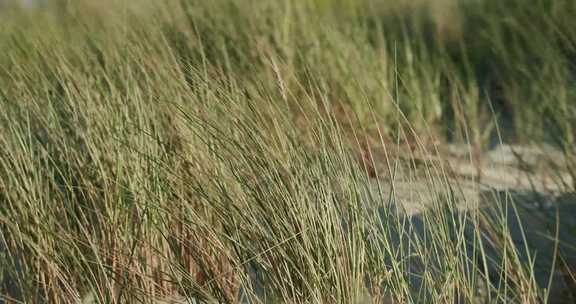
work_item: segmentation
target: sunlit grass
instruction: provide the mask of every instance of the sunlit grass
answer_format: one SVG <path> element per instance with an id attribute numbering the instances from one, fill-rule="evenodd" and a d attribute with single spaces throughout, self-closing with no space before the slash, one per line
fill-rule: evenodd
<path id="1" fill-rule="evenodd" d="M 391 301 L 395 303 L 469 303 L 483 295 L 489 303 L 511 302 L 536 303 L 546 298 L 547 291 L 538 284 L 531 263 L 536 257 L 523 252 L 506 227 L 512 201 L 505 195 L 491 216 L 471 211 L 457 213 L 458 205 L 478 205 L 478 198 L 462 196 L 463 187 L 439 158 L 441 146 L 449 141 L 471 144 L 470 161 L 480 168 L 481 152 L 496 142 L 550 143 L 563 152 L 567 159 L 553 170 L 573 176 L 560 187 L 567 192 L 575 190 L 574 124 L 576 120 L 574 76 L 576 49 L 575 2 L 535 0 L 529 7 L 521 1 L 451 1 L 388 5 L 369 0 L 281 1 L 104 1 L 99 5 L 86 1 L 56 1 L 32 8 L 0 10 L 0 299 L 9 303 L 78 303 L 89 297 L 97 303 L 149 303 L 170 298 L 225 302 L 355 303 Z M 416 218 L 408 218 L 396 203 L 407 182 L 410 198 L 433 200 L 433 206 Z"/>

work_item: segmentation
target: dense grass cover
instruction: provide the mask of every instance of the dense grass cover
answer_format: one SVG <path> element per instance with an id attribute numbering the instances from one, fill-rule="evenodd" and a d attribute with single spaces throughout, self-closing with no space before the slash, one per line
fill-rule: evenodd
<path id="1" fill-rule="evenodd" d="M 147 303 L 175 297 L 224 302 L 351 303 L 382 300 L 382 294 L 394 303 L 469 303 L 485 292 L 488 302 L 537 303 L 546 299 L 547 291 L 536 284 L 530 263 L 518 257 L 518 250 L 501 228 L 498 261 L 487 261 L 479 229 L 465 237 L 467 219 L 444 209 L 454 209 L 456 195 L 459 185 L 449 181 L 443 164 L 431 160 L 444 142 L 466 142 L 474 147 L 470 161 L 478 163 L 483 150 L 500 141 L 552 144 L 573 160 L 576 131 L 576 0 L 526 0 L 398 1 L 355 0 L 275 1 L 250 0 L 86 1 L 52 1 L 33 7 L 0 6 L 0 276 L 0 302 L 71 303 L 92 300 L 99 303 Z M 423 216 L 424 238 L 391 207 L 397 173 L 423 176 L 429 190 L 418 195 L 434 196 L 439 204 Z M 495 285 L 485 273 L 488 263 L 496 263 L 503 279 Z M 575 174 L 575 162 L 567 160 L 562 170 Z M 412 277 L 414 263 L 419 265 L 417 280 Z M 424 169 L 417 169 L 416 158 L 424 160 Z M 565 184 L 565 191 L 575 191 L 576 185 Z"/>

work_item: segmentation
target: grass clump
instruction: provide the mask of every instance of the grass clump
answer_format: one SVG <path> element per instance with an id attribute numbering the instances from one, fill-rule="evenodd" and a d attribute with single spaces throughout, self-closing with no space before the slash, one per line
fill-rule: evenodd
<path id="1" fill-rule="evenodd" d="M 438 157 L 447 142 L 465 142 L 473 145 L 471 159 L 479 169 L 484 150 L 499 140 L 518 143 L 550 143 L 567 159 L 556 167 L 564 192 L 574 191 L 574 76 L 576 34 L 571 17 L 576 10 L 572 1 L 537 1 L 528 7 L 519 1 L 400 1 L 393 5 L 372 1 L 320 0 L 304 2 L 253 1 L 107 1 L 96 4 L 91 1 L 48 1 L 33 7 L 0 6 L 0 216 L 0 300 L 9 303 L 120 303 L 197 300 L 202 302 L 381 303 L 511 302 L 533 303 L 547 300 L 550 292 L 540 283 L 533 266 L 538 257 L 511 236 L 503 211 L 487 219 L 473 211 L 458 212 L 459 205 L 478 205 L 478 197 L 462 195 L 464 179 L 454 179 L 447 164 Z M 431 207 L 417 216 L 407 216 L 403 201 L 431 201 Z M 574 274 L 566 261 L 565 276 Z"/>

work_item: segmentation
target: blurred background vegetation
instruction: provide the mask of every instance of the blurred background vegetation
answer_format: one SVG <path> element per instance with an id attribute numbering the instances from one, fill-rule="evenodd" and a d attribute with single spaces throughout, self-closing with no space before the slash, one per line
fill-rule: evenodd
<path id="1" fill-rule="evenodd" d="M 286 88 L 297 102 L 299 91 L 321 86 L 331 95 L 331 108 L 344 107 L 362 119 L 368 119 L 370 109 L 375 109 L 381 122 L 392 135 L 398 106 L 414 127 L 432 129 L 442 138 L 463 141 L 463 129 L 471 129 L 475 137 L 467 140 L 481 140 L 483 144 L 495 144 L 493 121 L 496 116 L 505 134 L 505 142 L 553 141 L 564 146 L 572 146 L 574 139 L 574 118 L 575 30 L 571 23 L 576 5 L 570 1 L 536 0 L 527 5 L 521 1 L 471 0 L 412 1 L 338 0 L 321 0 L 296 2 L 274 1 L 212 1 L 208 4 L 192 1 L 171 1 L 161 4 L 144 1 L 60 1 L 39 1 L 36 7 L 9 20 L 15 11 L 4 12 L 4 41 L 16 40 L 25 45 L 32 28 L 45 39 L 56 39 L 62 35 L 79 46 L 90 47 L 93 55 L 115 46 L 102 43 L 122 43 L 146 34 L 150 48 L 162 39 L 177 53 L 179 63 L 183 68 L 205 66 L 240 81 L 276 84 L 267 71 L 272 60 L 286 77 Z M 45 26 L 37 21 L 41 14 Z M 316 82 L 303 87 L 310 80 Z M 24 15 L 34 19 L 26 21 Z"/>

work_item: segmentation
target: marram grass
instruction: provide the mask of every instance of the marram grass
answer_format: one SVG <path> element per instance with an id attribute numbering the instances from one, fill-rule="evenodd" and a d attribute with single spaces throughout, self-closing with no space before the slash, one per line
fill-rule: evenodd
<path id="1" fill-rule="evenodd" d="M 461 187 L 448 176 L 444 164 L 432 160 L 439 142 L 462 141 L 472 145 L 477 154 L 496 140 L 552 142 L 574 160 L 576 25 L 573 20 L 576 2 L 535 0 L 528 6 L 522 1 L 400 1 L 396 4 L 366 0 L 283 1 L 229 0 L 201 1 L 48 1 L 32 7 L 0 6 L 0 303 L 158 303 L 169 300 L 232 303 L 477 303 L 479 298 L 488 303 L 545 303 L 548 291 L 537 284 L 529 259 L 524 260 L 506 228 L 504 215 L 487 220 L 475 213 L 454 213 L 459 200 L 475 199 L 454 195 Z M 396 201 L 396 182 L 403 174 L 426 187 L 413 187 L 412 195 L 432 197 L 435 203 L 416 226 L 390 203 Z M 499 243 L 487 244 L 478 223 L 487 223 Z M 499 269 L 497 283 L 486 274 L 489 267 Z M 575 161 L 567 161 L 560 170 L 574 173 Z M 416 153 L 424 154 L 425 164 L 416 165 Z M 487 255 L 488 248 L 496 248 L 496 261 Z M 574 184 L 565 184 L 566 191 L 574 191 Z"/>

